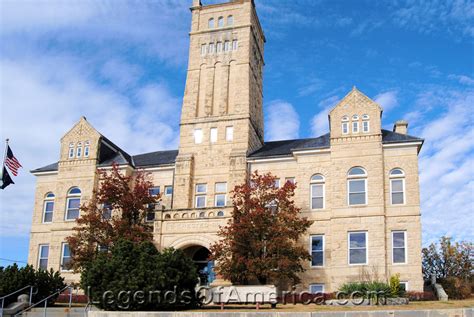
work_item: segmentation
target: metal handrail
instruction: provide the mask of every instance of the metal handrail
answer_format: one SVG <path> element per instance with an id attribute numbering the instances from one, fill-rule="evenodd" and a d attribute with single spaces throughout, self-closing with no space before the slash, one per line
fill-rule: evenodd
<path id="1" fill-rule="evenodd" d="M 37 306 L 41 303 L 44 302 L 44 317 L 46 317 L 48 299 L 49 299 L 54 296 L 60 294 L 67 289 L 69 289 L 69 308 L 71 308 L 72 302 L 72 293 L 73 287 L 69 285 L 59 290 L 38 302 L 21 311 L 14 315 L 16 317 L 33 308 Z"/>
<path id="2" fill-rule="evenodd" d="M 10 296 L 20 292 L 28 288 L 30 288 L 29 303 L 29 305 L 31 305 L 34 286 L 28 285 L 11 293 L 4 296 L 0 297 L 1 302 L 0 313 L 0 317 L 3 317 L 4 306 L 4 302 L 6 298 Z"/>

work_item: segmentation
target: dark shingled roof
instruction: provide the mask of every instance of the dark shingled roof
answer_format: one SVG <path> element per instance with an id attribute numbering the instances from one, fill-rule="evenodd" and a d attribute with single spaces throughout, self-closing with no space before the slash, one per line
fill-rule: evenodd
<path id="1" fill-rule="evenodd" d="M 176 160 L 178 154 L 178 150 L 171 150 L 167 151 L 159 151 L 142 154 L 133 156 L 133 160 L 136 167 L 143 167 L 156 166 L 174 164 Z"/>
<path id="2" fill-rule="evenodd" d="M 58 163 L 56 162 L 37 169 L 31 171 L 32 173 L 41 172 L 45 172 L 54 171 L 58 170 Z"/>
<path id="3" fill-rule="evenodd" d="M 408 135 L 398 133 L 383 129 L 382 130 L 382 143 L 387 144 L 387 143 L 414 142 L 422 142 L 425 140 L 424 139 Z"/>
<path id="4" fill-rule="evenodd" d="M 158 151 L 132 156 L 129 155 L 107 139 L 103 139 L 111 148 L 103 144 L 101 147 L 101 152 L 99 158 L 99 166 L 110 166 L 114 161 L 118 164 L 128 164 L 135 167 L 150 167 L 174 164 L 179 150 Z M 265 142 L 263 146 L 249 155 L 248 158 L 260 158 L 286 156 L 292 155 L 292 152 L 301 150 L 322 149 L 330 147 L 330 135 L 328 133 L 316 138 L 299 139 Z M 386 144 L 391 143 L 400 143 L 423 142 L 423 139 L 382 129 L 382 143 Z M 55 163 L 33 170 L 32 173 L 41 172 L 56 171 L 58 168 L 58 163 Z"/>
<path id="5" fill-rule="evenodd" d="M 329 133 L 316 138 L 300 139 L 288 140 L 265 142 L 261 148 L 253 152 L 248 156 L 251 158 L 255 158 L 268 157 L 290 155 L 295 150 L 321 149 L 330 147 L 329 138 Z"/>

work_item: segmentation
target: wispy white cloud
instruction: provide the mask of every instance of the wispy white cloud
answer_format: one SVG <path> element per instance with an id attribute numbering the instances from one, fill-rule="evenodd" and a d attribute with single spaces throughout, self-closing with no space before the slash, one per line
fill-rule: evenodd
<path id="1" fill-rule="evenodd" d="M 298 96 L 302 97 L 306 96 L 311 95 L 320 89 L 322 88 L 323 82 L 322 80 L 318 78 L 312 77 L 311 79 L 307 81 L 305 85 L 298 89 Z"/>
<path id="2" fill-rule="evenodd" d="M 425 140 L 420 159 L 420 180 L 421 202 L 423 229 L 423 240 L 425 244 L 433 241 L 443 235 L 453 236 L 457 239 L 467 239 L 472 241 L 474 237 L 473 231 L 474 191 L 474 134 L 472 106 L 474 102 L 474 91 L 465 92 L 450 92 L 445 94 L 443 100 L 433 100 L 434 104 L 443 104 L 444 113 L 432 120 L 424 120 L 425 124 L 419 130 L 421 135 Z M 423 97 L 422 103 L 426 102 L 426 96 Z"/>
<path id="3" fill-rule="evenodd" d="M 386 113 L 387 112 L 398 106 L 398 100 L 397 96 L 398 92 L 395 90 L 390 90 L 379 94 L 374 97 L 374 101 L 380 105 L 383 109 Z"/>
<path id="4" fill-rule="evenodd" d="M 318 108 L 321 110 L 315 115 L 314 115 L 311 121 L 311 131 L 313 137 L 317 137 L 328 132 L 329 132 L 329 126 L 328 115 L 330 111 L 337 103 L 340 99 L 338 95 L 333 95 L 333 96 L 326 98 L 319 103 Z"/>
<path id="5" fill-rule="evenodd" d="M 176 148 L 178 139 L 178 119 L 182 100 L 174 96 L 164 84 L 159 82 L 135 88 L 131 98 L 119 93 L 116 88 L 100 85 L 83 72 L 84 66 L 78 60 L 72 59 L 38 57 L 34 60 L 13 61 L 4 59 L 0 60 L 0 67 L 3 73 L 0 77 L 1 127 L 1 139 L 9 137 L 16 155 L 24 167 L 19 177 L 15 178 L 16 185 L 2 191 L 0 231 L 2 236 L 26 235 L 30 226 L 33 203 L 35 178 L 27 171 L 57 161 L 59 153 L 59 139 L 83 114 L 101 132 L 131 154 L 162 149 Z"/>
<path id="6" fill-rule="evenodd" d="M 441 31 L 457 36 L 464 35 L 470 37 L 474 37 L 474 28 L 473 24 L 474 16 L 474 2 L 467 0 L 458 0 L 450 1 L 437 0 L 433 1 L 400 1 L 395 3 L 393 10 L 393 21 L 400 26 L 411 30 L 415 30 L 421 33 L 433 33 Z"/>
<path id="7" fill-rule="evenodd" d="M 474 86 L 474 79 L 466 75 L 460 75 L 450 74 L 448 77 L 449 79 L 458 81 L 461 84 L 469 86 Z"/>
<path id="8" fill-rule="evenodd" d="M 265 122 L 266 130 L 266 140 L 271 141 L 276 140 L 293 139 L 298 138 L 300 123 L 299 116 L 294 107 L 290 103 L 280 100 L 277 100 L 270 102 L 266 108 L 266 118 Z"/>

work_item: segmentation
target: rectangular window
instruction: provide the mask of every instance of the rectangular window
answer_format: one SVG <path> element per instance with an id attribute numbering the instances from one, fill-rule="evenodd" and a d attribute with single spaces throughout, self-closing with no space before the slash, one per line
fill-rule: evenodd
<path id="1" fill-rule="evenodd" d="M 204 208 L 206 205 L 206 196 L 204 195 L 198 195 L 200 196 L 196 196 L 196 206 L 194 207 L 199 208 Z"/>
<path id="2" fill-rule="evenodd" d="M 233 139 L 233 128 L 232 126 L 228 126 L 227 128 L 226 126 L 226 141 L 232 141 Z"/>
<path id="3" fill-rule="evenodd" d="M 295 184 L 295 178 L 293 177 L 288 177 L 286 178 L 285 179 L 285 183 L 288 182 L 293 183 L 291 184 Z"/>
<path id="4" fill-rule="evenodd" d="M 49 249 L 49 245 L 47 244 L 41 244 L 43 245 L 39 245 L 38 258 L 38 268 L 40 269 L 47 270 L 48 268 L 48 263 Z"/>
<path id="5" fill-rule="evenodd" d="M 225 41 L 224 44 L 224 51 L 228 52 L 229 50 L 230 52 L 230 43 L 229 41 Z"/>
<path id="6" fill-rule="evenodd" d="M 80 158 L 82 155 L 82 146 L 79 146 L 79 144 L 76 150 L 76 157 Z"/>
<path id="7" fill-rule="evenodd" d="M 218 207 L 224 207 L 226 204 L 226 194 L 216 194 L 215 197 L 215 206 Z"/>
<path id="8" fill-rule="evenodd" d="M 201 208 L 206 207 L 206 199 L 207 185 L 205 184 L 196 184 L 195 190 L 196 196 L 195 208 Z"/>
<path id="9" fill-rule="evenodd" d="M 225 182 L 220 182 L 215 184 L 215 192 L 218 193 L 226 193 L 227 191 L 227 183 Z"/>
<path id="10" fill-rule="evenodd" d="M 167 186 L 165 186 L 164 191 L 166 196 L 171 196 L 173 193 L 173 186 L 169 185 Z"/>
<path id="11" fill-rule="evenodd" d="M 45 201 L 44 206 L 43 223 L 51 223 L 53 219 L 54 201 Z"/>
<path id="12" fill-rule="evenodd" d="M 209 46 L 209 54 L 213 54 L 215 49 L 215 45 L 214 43 L 210 43 Z"/>
<path id="13" fill-rule="evenodd" d="M 406 231 L 393 231 L 392 234 L 392 255 L 393 263 L 396 264 L 405 264 L 406 262 Z"/>
<path id="14" fill-rule="evenodd" d="M 311 209 L 323 209 L 324 207 L 324 184 L 312 184 L 311 187 Z"/>
<path id="15" fill-rule="evenodd" d="M 149 189 L 149 195 L 152 196 L 158 196 L 160 193 L 160 188 L 159 186 L 157 187 L 153 187 Z"/>
<path id="16" fill-rule="evenodd" d="M 66 220 L 74 220 L 78 218 L 79 216 L 80 202 L 80 198 L 68 198 L 67 201 Z"/>
<path id="17" fill-rule="evenodd" d="M 281 187 L 280 186 L 280 179 L 276 178 L 278 179 L 275 179 L 274 186 L 277 188 Z"/>
<path id="18" fill-rule="evenodd" d="M 400 281 L 400 289 L 405 292 L 409 290 L 408 287 L 408 282 L 406 281 Z"/>
<path id="19" fill-rule="evenodd" d="M 151 211 L 147 211 L 146 216 L 146 222 L 153 222 L 155 219 L 155 214 L 154 209 L 153 211 L 149 210 Z M 152 209 L 154 208 L 150 208 Z"/>
<path id="20" fill-rule="evenodd" d="M 196 193 L 206 193 L 207 191 L 207 185 L 205 184 L 197 184 L 196 187 Z"/>
<path id="21" fill-rule="evenodd" d="M 310 284 L 309 287 L 309 291 L 311 294 L 324 293 L 324 284 Z"/>
<path id="22" fill-rule="evenodd" d="M 203 57 L 206 53 L 206 49 L 207 45 L 206 44 L 202 44 L 201 47 L 201 54 Z"/>
<path id="23" fill-rule="evenodd" d="M 357 122 L 352 122 L 352 132 L 354 133 L 358 133 L 359 131 L 359 122 L 355 121 Z"/>
<path id="24" fill-rule="evenodd" d="M 342 134 L 348 134 L 349 130 L 348 132 L 348 124 L 349 123 L 346 122 L 342 123 Z"/>
<path id="25" fill-rule="evenodd" d="M 348 180 L 348 189 L 349 195 L 348 199 L 349 205 L 364 205 L 367 203 L 366 190 L 366 179 L 358 179 L 354 180 Z"/>
<path id="26" fill-rule="evenodd" d="M 394 204 L 404 204 L 404 180 L 402 179 L 392 179 L 391 182 L 391 203 Z"/>
<path id="27" fill-rule="evenodd" d="M 349 252 L 349 264 L 351 265 L 364 264 L 368 264 L 367 236 L 367 232 L 350 232 L 348 240 L 349 240 L 348 246 Z"/>
<path id="28" fill-rule="evenodd" d="M 102 214 L 102 219 L 106 220 L 110 220 L 112 217 L 112 206 L 110 204 L 106 203 L 104 205 L 103 203 Z"/>
<path id="29" fill-rule="evenodd" d="M 365 132 L 365 133 L 369 132 L 369 121 L 364 121 L 362 122 L 363 126 L 363 132 Z"/>
<path id="30" fill-rule="evenodd" d="M 194 132 L 194 140 L 195 144 L 201 144 L 203 139 L 203 136 L 202 129 L 195 129 Z"/>
<path id="31" fill-rule="evenodd" d="M 238 40 L 233 40 L 232 43 L 232 50 L 235 51 L 238 49 Z"/>
<path id="32" fill-rule="evenodd" d="M 311 237 L 311 266 L 314 267 L 319 267 L 324 266 L 324 235 L 314 235 L 312 236 Z"/>
<path id="33" fill-rule="evenodd" d="M 211 128 L 210 131 L 210 142 L 213 143 L 217 142 L 218 136 L 218 132 L 217 128 Z"/>
<path id="34" fill-rule="evenodd" d="M 75 154 L 74 147 L 70 147 L 69 150 L 69 156 L 68 154 L 69 159 L 75 158 L 74 157 L 74 152 Z"/>
<path id="35" fill-rule="evenodd" d="M 217 43 L 216 47 L 217 53 L 221 53 L 222 51 L 222 42 L 217 42 Z"/>
<path id="36" fill-rule="evenodd" d="M 67 243 L 62 243 L 61 262 L 61 271 L 67 271 L 71 270 L 71 254 L 69 246 Z"/>

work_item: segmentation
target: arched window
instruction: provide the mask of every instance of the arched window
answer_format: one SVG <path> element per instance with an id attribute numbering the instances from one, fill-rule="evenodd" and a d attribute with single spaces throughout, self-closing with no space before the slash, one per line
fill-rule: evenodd
<path id="1" fill-rule="evenodd" d="M 367 174 L 365 170 L 361 167 L 354 167 L 349 170 L 348 175 L 347 185 L 348 191 L 348 206 L 359 205 L 363 205 L 367 204 Z"/>
<path id="2" fill-rule="evenodd" d="M 79 158 L 82 156 L 82 142 L 78 142 L 77 144 L 76 153 L 76 157 Z"/>
<path id="3" fill-rule="evenodd" d="M 204 212 L 200 212 L 199 214 L 199 218 L 204 218 L 205 217 L 205 213 Z"/>
<path id="4" fill-rule="evenodd" d="M 55 195 L 51 192 L 50 192 L 45 195 L 43 207 L 43 223 L 51 223 L 53 219 L 54 205 L 54 201 Z"/>
<path id="5" fill-rule="evenodd" d="M 227 18 L 227 24 L 228 26 L 232 26 L 234 22 L 234 19 L 232 15 L 229 15 Z"/>
<path id="6" fill-rule="evenodd" d="M 208 28 L 214 28 L 214 18 L 210 18 L 208 21 Z"/>
<path id="7" fill-rule="evenodd" d="M 348 134 L 349 132 L 349 120 L 348 116 L 343 116 L 341 120 L 342 122 L 342 134 Z"/>
<path id="8" fill-rule="evenodd" d="M 74 158 L 75 151 L 74 148 L 74 144 L 72 141 L 69 145 L 69 149 L 68 158 L 70 159 Z"/>
<path id="9" fill-rule="evenodd" d="M 391 204 L 395 205 L 400 204 L 405 204 L 405 174 L 403 170 L 399 168 L 395 168 L 390 171 L 390 184 L 391 200 Z"/>
<path id="10" fill-rule="evenodd" d="M 90 147 L 90 142 L 88 141 L 85 142 L 84 153 L 84 157 L 87 157 L 85 158 L 89 157 Z"/>
<path id="11" fill-rule="evenodd" d="M 68 192 L 67 198 L 66 201 L 66 212 L 65 219 L 68 220 L 74 220 L 78 218 L 79 216 L 80 203 L 81 195 L 81 190 L 77 187 L 72 187 Z"/>
<path id="12" fill-rule="evenodd" d="M 353 115 L 352 118 L 352 133 L 358 133 L 359 131 L 359 120 L 358 122 L 359 118 L 358 115 Z"/>
<path id="13" fill-rule="evenodd" d="M 325 203 L 324 194 L 325 196 L 325 181 L 324 177 L 320 174 L 316 174 L 311 177 L 310 189 L 311 187 L 311 209 L 315 210 L 316 209 L 324 209 Z"/>
<path id="14" fill-rule="evenodd" d="M 370 126 L 369 115 L 365 114 L 362 117 L 362 130 L 364 133 L 368 133 L 370 130 Z"/>
<path id="15" fill-rule="evenodd" d="M 223 217 L 224 216 L 224 212 L 222 211 L 218 211 L 217 214 L 218 217 Z"/>
<path id="16" fill-rule="evenodd" d="M 223 17 L 219 17 L 218 20 L 218 27 L 223 27 L 224 25 L 224 19 Z"/>

